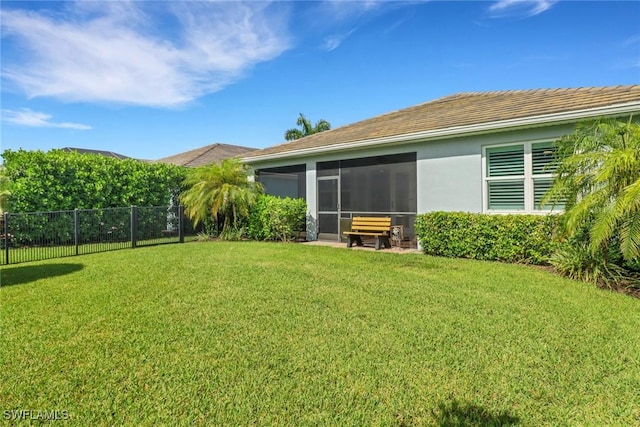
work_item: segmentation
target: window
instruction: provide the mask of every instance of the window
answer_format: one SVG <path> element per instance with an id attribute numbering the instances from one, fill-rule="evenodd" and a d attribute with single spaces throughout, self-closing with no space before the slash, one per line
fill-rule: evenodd
<path id="1" fill-rule="evenodd" d="M 550 164 L 554 157 L 555 148 L 551 142 L 529 142 L 520 144 L 486 147 L 484 151 L 484 169 L 485 211 L 523 212 L 546 211 L 550 210 L 552 206 L 541 206 L 540 202 L 543 196 L 551 186 L 553 179 L 553 171 Z"/>
<path id="2" fill-rule="evenodd" d="M 555 167 L 550 163 L 553 161 L 555 149 L 550 141 L 543 143 L 533 143 L 531 152 L 532 161 L 532 165 L 534 205 L 534 210 L 550 210 L 552 206 L 541 206 L 540 202 L 545 193 L 551 188 Z"/>
<path id="3" fill-rule="evenodd" d="M 257 169 L 256 174 L 259 182 L 263 184 L 266 194 L 272 195 L 280 197 L 302 198 L 306 198 L 306 164 L 297 165 L 275 168 Z"/>
<path id="4" fill-rule="evenodd" d="M 487 206 L 489 210 L 525 210 L 525 178 L 524 145 L 516 145 L 514 146 L 486 148 L 487 180 L 488 203 Z"/>

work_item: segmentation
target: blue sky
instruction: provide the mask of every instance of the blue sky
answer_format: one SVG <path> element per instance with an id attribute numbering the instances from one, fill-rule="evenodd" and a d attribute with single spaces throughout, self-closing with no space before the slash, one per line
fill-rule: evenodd
<path id="1" fill-rule="evenodd" d="M 540 0 L 532 1 L 342 1 L 229 2 L 157 1 L 1 2 L 2 50 L 2 100 L 1 149 L 47 150 L 69 146 L 113 151 L 136 158 L 156 159 L 217 142 L 262 148 L 284 142 L 284 131 L 293 127 L 300 112 L 314 122 L 321 118 L 330 122 L 333 128 L 458 92 L 635 84 L 640 83 L 640 2 Z"/>

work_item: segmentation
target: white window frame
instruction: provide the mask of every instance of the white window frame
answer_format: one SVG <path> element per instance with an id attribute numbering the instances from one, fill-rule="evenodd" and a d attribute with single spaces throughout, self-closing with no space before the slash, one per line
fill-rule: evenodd
<path id="1" fill-rule="evenodd" d="M 522 141 L 487 145 L 482 147 L 482 177 L 483 213 L 509 214 L 546 214 L 559 211 L 556 209 L 536 209 L 534 198 L 534 179 L 553 179 L 554 173 L 540 174 L 533 174 L 533 161 L 532 148 L 534 144 L 543 143 L 549 143 L 553 140 L 545 139 L 538 139 L 536 140 Z M 487 149 L 507 146 L 524 146 L 524 175 L 519 175 L 492 177 L 487 177 Z M 511 180 L 516 179 L 524 179 L 524 210 L 493 210 L 489 209 L 489 198 L 488 181 Z"/>

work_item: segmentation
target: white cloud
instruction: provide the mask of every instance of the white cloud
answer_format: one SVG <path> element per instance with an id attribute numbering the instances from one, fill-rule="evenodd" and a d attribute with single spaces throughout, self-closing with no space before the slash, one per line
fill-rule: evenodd
<path id="1" fill-rule="evenodd" d="M 555 5 L 558 0 L 499 0 L 491 5 L 488 10 L 491 15 L 495 17 L 516 16 L 524 16 L 529 17 L 537 15 L 546 11 Z"/>
<path id="2" fill-rule="evenodd" d="M 315 7 L 307 8 L 310 12 L 309 20 L 311 25 L 330 34 L 324 37 L 320 47 L 326 51 L 331 51 L 337 48 L 357 30 L 363 24 L 389 11 L 423 4 L 433 0 L 326 0 L 319 3 L 313 2 Z M 407 19 L 406 17 L 397 21 L 385 29 L 382 33 L 387 34 L 403 23 Z"/>
<path id="3" fill-rule="evenodd" d="M 331 51 L 339 47 L 342 43 L 345 40 L 357 29 L 355 28 L 347 32 L 339 34 L 335 34 L 325 37 L 322 46 L 323 49 L 327 51 Z"/>
<path id="4" fill-rule="evenodd" d="M 310 6 L 304 9 L 303 18 L 313 32 L 324 34 L 319 47 L 325 51 L 331 51 L 336 49 L 357 30 L 357 26 L 390 9 L 396 2 L 398 7 L 408 3 L 399 1 L 355 0 L 326 0 L 319 2 L 309 2 Z"/>
<path id="5" fill-rule="evenodd" d="M 381 8 L 389 2 L 382 1 L 356 0 L 326 0 L 318 5 L 324 12 L 331 21 L 342 21 L 349 20 Z"/>
<path id="6" fill-rule="evenodd" d="M 289 48 L 284 9 L 271 10 L 267 2 L 246 4 L 241 2 L 152 2 L 80 2 L 70 5 L 63 19 L 55 15 L 3 8 L 2 26 L 3 36 L 11 38 L 22 55 L 11 56 L 3 54 L 3 79 L 23 91 L 30 97 L 46 96 L 71 101 L 101 102 L 161 107 L 176 106 L 187 103 L 200 96 L 217 91 L 237 80 L 248 69 L 257 63 L 273 59 Z"/>
<path id="7" fill-rule="evenodd" d="M 629 37 L 625 40 L 623 44 L 625 46 L 631 46 L 640 45 L 640 34 Z"/>
<path id="8" fill-rule="evenodd" d="M 32 127 L 60 128 L 80 130 L 89 130 L 93 128 L 87 125 L 75 123 L 63 122 L 54 122 L 50 121 L 53 116 L 49 114 L 34 111 L 25 108 L 18 111 L 5 109 L 2 110 L 2 120 L 6 122 L 23 126 Z"/>

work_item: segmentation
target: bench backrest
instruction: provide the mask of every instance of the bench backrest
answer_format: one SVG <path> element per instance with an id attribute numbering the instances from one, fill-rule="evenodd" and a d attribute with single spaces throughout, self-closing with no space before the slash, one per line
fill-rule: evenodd
<path id="1" fill-rule="evenodd" d="M 389 232 L 391 225 L 391 217 L 353 217 L 352 222 L 351 229 L 352 231 L 369 232 Z"/>

